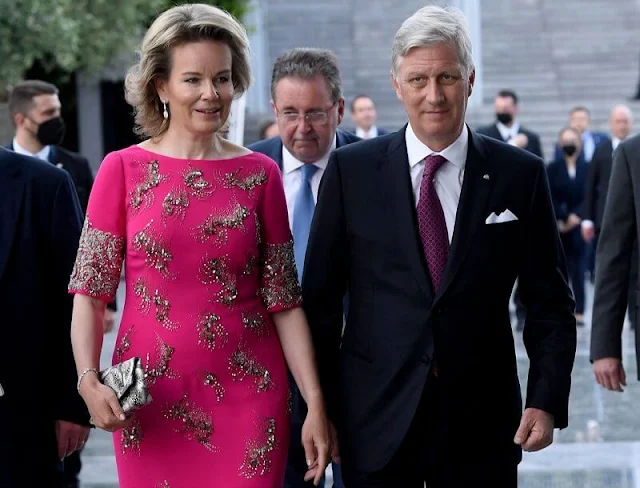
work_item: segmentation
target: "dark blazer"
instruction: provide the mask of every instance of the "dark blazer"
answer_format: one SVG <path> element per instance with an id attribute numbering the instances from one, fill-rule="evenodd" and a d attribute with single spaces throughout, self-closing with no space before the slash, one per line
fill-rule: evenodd
<path id="1" fill-rule="evenodd" d="M 600 230 L 602 221 L 612 167 L 613 161 L 613 146 L 611 140 L 607 140 L 598 146 L 595 151 L 587 173 L 583 211 L 583 219 L 593 221 L 597 233 Z"/>
<path id="2" fill-rule="evenodd" d="M 518 132 L 527 136 L 528 142 L 526 150 L 544 159 L 539 135 L 520 126 Z M 500 132 L 496 124 L 485 126 L 477 129 L 477 133 L 485 135 L 497 140 L 504 141 Z"/>
<path id="3" fill-rule="evenodd" d="M 523 337 L 531 359 L 526 407 L 535 407 L 554 414 L 556 427 L 566 428 L 570 379 L 576 344 L 574 303 L 567 281 L 566 265 L 558 235 L 543 161 L 524 151 L 470 131 L 468 156 L 449 257 L 438 293 L 433 293 L 419 237 L 404 131 L 353 144 L 333 152 L 323 179 L 306 255 L 303 299 L 317 354 L 321 380 L 330 416 L 337 424 L 343 463 L 352 463 L 358 471 L 369 472 L 381 469 L 392 457 L 408 431 L 435 355 L 438 363 L 438 377 L 451 421 L 446 424 L 450 445 L 463 460 L 468 454 L 469 433 L 477 430 L 480 421 L 488 430 L 473 453 L 474 462 L 520 461 L 521 449 L 512 442 L 521 418 L 522 405 L 508 304 L 515 280 L 519 277 L 522 299 L 528 311 Z M 487 216 L 509 209 L 520 219 L 502 224 L 485 225 Z M 342 339 L 342 296 L 349 290 L 349 314 Z"/>
<path id="4" fill-rule="evenodd" d="M 280 135 L 272 138 L 256 142 L 248 146 L 250 150 L 264 154 L 268 156 L 276 162 L 282 171 L 282 154 L 283 144 Z M 336 147 L 338 148 L 354 142 L 360 141 L 360 138 L 351 133 L 345 131 L 341 129 L 337 129 L 336 134 Z"/>
<path id="5" fill-rule="evenodd" d="M 568 218 L 569 214 L 573 213 L 580 217 L 583 216 L 582 208 L 583 208 L 585 186 L 588 169 L 588 164 L 578 159 L 576 165 L 576 174 L 575 178 L 570 178 L 565 161 L 562 159 L 550 163 L 547 167 L 547 171 L 555 214 L 558 220 L 564 221 Z M 571 231 L 561 235 L 564 251 L 568 253 L 571 252 L 577 254 L 584 252 L 585 246 L 579 225 Z"/>
<path id="6" fill-rule="evenodd" d="M 619 145 L 613 156 L 613 165 L 596 253 L 596 275 L 591 337 L 591 360 L 612 357 L 622 359 L 622 341 L 621 337 L 627 305 L 627 300 L 630 275 L 639 263 L 633 261 L 634 251 L 639 252 L 638 243 L 640 243 L 640 226 L 636 217 L 640 214 L 640 134 L 626 140 Z M 636 327 L 636 360 L 640 373 L 640 328 Z M 640 297 L 640 288 L 635 293 Z"/>
<path id="7" fill-rule="evenodd" d="M 277 163 L 281 171 L 283 170 L 282 154 L 283 144 L 280 135 L 276 137 L 254 143 L 248 146 L 249 149 L 267 155 Z M 302 399 L 297 395 L 293 396 L 292 415 L 293 421 L 303 422 L 306 414 L 306 408 L 302 404 Z M 336 133 L 336 149 L 361 140 L 360 138 L 351 133 L 338 129 Z"/>
<path id="8" fill-rule="evenodd" d="M 59 146 L 51 146 L 49 158 L 49 162 L 67 171 L 71 177 L 76 190 L 83 214 L 86 213 L 88 202 L 94 179 L 88 160 L 79 154 L 74 152 L 69 151 Z M 13 151 L 13 145 L 11 142 L 6 148 Z"/>
<path id="9" fill-rule="evenodd" d="M 64 171 L 35 159 L 0 148 L 0 308 L 3 317 L 0 323 L 0 383 L 5 391 L 0 402 L 0 486 L 40 486 L 42 482 L 29 484 L 30 476 L 51 475 L 58 460 L 54 424 L 57 419 L 88 425 L 88 412 L 76 389 L 77 376 L 71 348 L 70 331 L 72 299 L 66 291 L 77 251 L 82 222 L 81 211 L 69 175 Z"/>

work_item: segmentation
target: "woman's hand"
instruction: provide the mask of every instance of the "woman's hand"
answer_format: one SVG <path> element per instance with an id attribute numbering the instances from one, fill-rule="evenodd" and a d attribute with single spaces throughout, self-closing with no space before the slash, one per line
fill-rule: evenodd
<path id="1" fill-rule="evenodd" d="M 323 476 L 333 450 L 329 422 L 323 409 L 318 408 L 316 409 L 310 409 L 307 414 L 302 430 L 302 442 L 305 452 L 308 468 L 304 478 L 305 481 L 313 480 L 314 485 L 318 485 Z"/>
<path id="2" fill-rule="evenodd" d="M 126 416 L 113 390 L 99 382 L 96 375 L 87 375 L 83 380 L 80 389 L 80 393 L 88 408 L 93 424 L 97 427 L 110 432 L 113 432 L 127 426 L 130 421 Z"/>

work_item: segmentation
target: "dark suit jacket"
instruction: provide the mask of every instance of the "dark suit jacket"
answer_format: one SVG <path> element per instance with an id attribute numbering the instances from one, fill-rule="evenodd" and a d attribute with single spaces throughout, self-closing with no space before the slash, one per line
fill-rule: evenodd
<path id="1" fill-rule="evenodd" d="M 66 291 L 76 255 L 82 224 L 81 211 L 68 173 L 41 161 L 0 148 L 0 309 L 2 316 L 0 323 L 0 381 L 6 394 L 0 398 L 0 486 L 38 486 L 42 483 L 30 485 L 26 482 L 32 476 L 50 474 L 57 462 L 54 421 L 60 419 L 88 425 L 88 412 L 76 389 L 77 376 L 71 348 L 70 331 L 72 299 Z"/>
<path id="2" fill-rule="evenodd" d="M 392 134 L 340 148 L 332 154 L 322 185 L 306 256 L 303 289 L 304 305 L 312 332 L 323 387 L 331 418 L 337 423 L 342 460 L 367 473 L 380 469 L 391 459 L 406 434 L 413 419 L 435 355 L 438 362 L 438 377 L 451 421 L 447 423 L 449 445 L 462 460 L 468 455 L 469 432 L 477 431 L 479 423 L 488 427 L 479 449 L 473 449 L 473 462 L 520 461 L 521 449 L 512 442 L 521 417 L 522 406 L 508 305 L 514 282 L 519 277 L 522 300 L 528 311 L 523 337 L 531 360 L 526 406 L 539 408 L 554 414 L 556 427 L 566 427 L 570 379 L 576 344 L 574 303 L 567 281 L 566 264 L 558 236 L 543 160 L 522 150 L 471 132 L 466 167 L 449 258 L 438 294 L 432 291 L 419 235 L 404 130 Z M 487 215 L 510 209 L 520 220 L 502 224 L 485 225 Z M 347 289 L 350 297 L 349 314 L 342 339 L 342 297 Z"/>
<path id="3" fill-rule="evenodd" d="M 275 161 L 282 172 L 283 167 L 282 156 L 283 144 L 280 136 L 265 140 L 259 141 L 247 147 L 253 151 L 258 152 L 266 155 Z M 293 403 L 292 408 L 292 418 L 294 422 L 300 423 L 304 421 L 306 413 L 306 407 L 300 396 L 296 394 L 292 399 Z M 336 131 L 336 147 L 339 148 L 361 140 L 353 134 L 339 129 Z"/>
<path id="4" fill-rule="evenodd" d="M 640 134 L 628 139 L 620 144 L 613 155 L 613 165 L 596 253 L 596 275 L 591 337 L 591 360 L 612 357 L 622 359 L 622 342 L 621 337 L 627 305 L 628 288 L 631 274 L 638 263 L 633 261 L 634 249 L 638 252 L 640 229 L 637 218 L 640 213 Z M 636 327 L 636 359 L 640 373 L 640 328 Z M 640 297 L 640 290 L 635 291 Z"/>
<path id="5" fill-rule="evenodd" d="M 280 135 L 272 138 L 256 142 L 248 146 L 250 150 L 264 154 L 274 160 L 282 171 L 282 154 L 283 144 Z M 361 140 L 353 134 L 340 129 L 338 129 L 336 133 L 336 148 Z"/>
<path id="6" fill-rule="evenodd" d="M 521 125 L 518 132 L 527 136 L 528 142 L 526 150 L 542 158 L 543 158 L 543 154 L 539 136 L 535 133 L 525 129 Z M 482 134 L 501 141 L 505 142 L 502 137 L 500 132 L 496 124 L 478 128 L 476 133 Z"/>
<path id="7" fill-rule="evenodd" d="M 583 219 L 593 221 L 597 232 L 601 229 L 602 220 L 613 162 L 613 146 L 611 140 L 607 140 L 598 146 L 595 151 L 587 173 L 583 211 Z"/>
<path id="8" fill-rule="evenodd" d="M 562 159 L 552 162 L 547 166 L 547 170 L 553 204 L 555 213 L 558 220 L 565 221 L 572 212 L 581 218 L 584 199 L 585 186 L 588 169 L 588 164 L 577 159 L 576 168 L 576 175 L 574 179 L 570 178 L 565 161 Z M 579 225 L 571 231 L 561 235 L 564 251 L 567 253 L 580 254 L 584 252 L 585 246 Z"/>
<path id="9" fill-rule="evenodd" d="M 69 151 L 59 146 L 51 146 L 51 150 L 49 158 L 49 162 L 67 171 L 71 177 L 76 190 L 83 214 L 86 213 L 88 202 L 94 179 L 88 160 L 77 153 Z M 9 150 L 13 150 L 13 145 L 11 142 L 7 147 Z"/>

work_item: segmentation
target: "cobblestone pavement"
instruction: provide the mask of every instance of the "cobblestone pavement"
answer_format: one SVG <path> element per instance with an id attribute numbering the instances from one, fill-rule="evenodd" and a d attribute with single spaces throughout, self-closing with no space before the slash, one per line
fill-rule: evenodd
<path id="1" fill-rule="evenodd" d="M 573 377 L 570 411 L 570 423 L 569 428 L 556 432 L 554 444 L 543 451 L 536 453 L 526 453 L 519 469 L 519 488 L 640 488 L 640 384 L 637 379 L 633 348 L 633 334 L 628 328 L 624 332 L 624 356 L 629 386 L 623 394 L 604 391 L 595 384 L 588 357 L 589 335 L 589 321 L 587 316 L 587 326 L 578 333 L 579 342 Z M 82 488 L 118 488 L 111 435 L 101 431 L 94 431 L 83 453 L 84 468 L 81 474 Z M 520 334 L 515 334 L 521 383 L 525 386 L 528 361 Z M 115 331 L 105 336 L 102 358 L 102 367 L 110 364 L 116 333 Z M 119 292 L 119 304 L 125 303 L 122 288 Z M 590 301 L 592 291 L 589 286 L 588 297 Z"/>

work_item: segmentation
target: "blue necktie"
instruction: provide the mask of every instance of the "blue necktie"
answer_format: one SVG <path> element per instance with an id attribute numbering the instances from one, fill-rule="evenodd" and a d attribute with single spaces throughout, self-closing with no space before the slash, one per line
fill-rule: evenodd
<path id="1" fill-rule="evenodd" d="M 304 262 L 307 245 L 309 237 L 310 227 L 315 207 L 315 204 L 311 187 L 311 179 L 318 168 L 312 164 L 306 164 L 301 167 L 302 177 L 301 183 L 294 205 L 292 232 L 294 241 L 294 255 L 298 273 L 298 278 L 301 283 L 302 280 Z"/>

